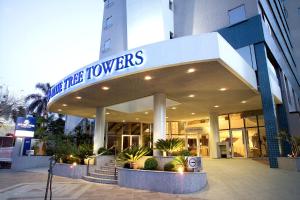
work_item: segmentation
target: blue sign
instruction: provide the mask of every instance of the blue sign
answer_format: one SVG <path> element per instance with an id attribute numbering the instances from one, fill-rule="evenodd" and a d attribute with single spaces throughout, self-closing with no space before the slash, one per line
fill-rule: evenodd
<path id="1" fill-rule="evenodd" d="M 31 146 L 31 138 L 29 137 L 25 137 L 27 138 L 24 138 L 23 151 L 22 153 L 23 155 L 27 155 L 27 151 L 30 150 Z"/>
<path id="2" fill-rule="evenodd" d="M 35 130 L 36 123 L 36 119 L 33 117 L 26 117 L 28 118 L 22 117 L 18 117 L 17 120 L 16 126 L 16 130 L 29 131 L 34 132 Z"/>
<path id="3" fill-rule="evenodd" d="M 78 71 L 68 76 L 52 87 L 48 93 L 48 100 L 57 95 L 61 93 L 78 84 L 83 83 L 92 79 L 98 79 L 113 73 L 124 70 L 134 67 L 140 66 L 145 62 L 144 54 L 143 50 L 139 50 L 132 53 L 128 53 L 124 55 L 104 61 L 100 61 L 93 64 L 85 67 L 80 71 Z"/>

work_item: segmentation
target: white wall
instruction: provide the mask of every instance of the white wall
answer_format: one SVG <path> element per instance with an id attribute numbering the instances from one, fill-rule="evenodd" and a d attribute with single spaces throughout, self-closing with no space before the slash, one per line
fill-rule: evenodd
<path id="1" fill-rule="evenodd" d="M 257 0 L 190 0 L 186 1 L 180 0 L 174 0 L 175 6 L 175 22 L 174 20 L 175 28 L 175 36 L 181 36 L 193 34 L 193 35 L 203 33 L 215 31 L 225 27 L 229 26 L 229 20 L 228 11 L 237 7 L 244 4 L 245 6 L 245 10 L 246 18 L 252 17 L 258 14 Z"/>
<path id="2" fill-rule="evenodd" d="M 132 49 L 141 46 L 165 40 L 169 39 L 171 30 L 174 34 L 173 25 L 173 12 L 169 8 L 169 0 L 126 0 L 127 20 L 127 45 L 128 49 Z"/>

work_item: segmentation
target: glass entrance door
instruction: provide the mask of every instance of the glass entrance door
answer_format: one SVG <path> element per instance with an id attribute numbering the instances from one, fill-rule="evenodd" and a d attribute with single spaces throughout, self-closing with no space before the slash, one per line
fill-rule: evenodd
<path id="1" fill-rule="evenodd" d="M 236 130 L 231 130 L 231 137 L 232 143 L 231 141 L 232 147 L 232 157 L 246 157 L 246 151 L 243 129 L 240 129 Z"/>
<path id="2" fill-rule="evenodd" d="M 140 139 L 140 136 L 138 135 L 122 135 L 122 150 L 134 145 L 139 146 L 140 142 L 139 143 Z"/>

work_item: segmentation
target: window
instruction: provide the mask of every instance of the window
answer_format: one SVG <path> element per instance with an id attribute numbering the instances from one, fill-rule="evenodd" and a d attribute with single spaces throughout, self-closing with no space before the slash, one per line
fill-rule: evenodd
<path id="1" fill-rule="evenodd" d="M 112 26 L 112 16 L 110 16 L 105 19 L 104 29 L 107 29 Z"/>
<path id="2" fill-rule="evenodd" d="M 229 22 L 230 24 L 234 24 L 244 20 L 246 19 L 245 7 L 246 6 L 242 5 L 238 7 L 228 11 L 229 18 Z"/>
<path id="3" fill-rule="evenodd" d="M 172 10 L 173 10 L 173 0 L 169 0 L 169 9 Z"/>
<path id="4" fill-rule="evenodd" d="M 105 41 L 104 44 L 103 48 L 103 52 L 105 52 L 109 50 L 111 45 L 111 39 L 109 39 Z"/>
<path id="5" fill-rule="evenodd" d="M 290 89 L 289 84 L 289 82 L 286 77 L 284 77 L 285 79 L 286 90 L 288 101 L 290 105 L 292 104 L 291 97 Z"/>

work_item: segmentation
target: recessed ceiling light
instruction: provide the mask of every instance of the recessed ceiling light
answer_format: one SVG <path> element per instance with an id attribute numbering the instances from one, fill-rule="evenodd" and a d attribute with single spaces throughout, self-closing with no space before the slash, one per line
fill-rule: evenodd
<path id="1" fill-rule="evenodd" d="M 166 118 L 167 119 L 168 119 L 167 115 Z"/>
<path id="2" fill-rule="evenodd" d="M 96 115 L 93 115 L 93 117 L 96 117 Z"/>
<path id="3" fill-rule="evenodd" d="M 74 97 L 79 100 L 82 99 L 82 98 L 83 97 L 79 96 Z"/>
<path id="4" fill-rule="evenodd" d="M 194 98 L 196 96 L 193 94 L 191 94 L 187 97 Z"/>
<path id="5" fill-rule="evenodd" d="M 63 109 L 58 109 L 58 112 L 61 112 L 62 110 Z"/>
<path id="6" fill-rule="evenodd" d="M 66 104 L 62 104 L 63 107 L 66 107 L 68 105 Z"/>
<path id="7" fill-rule="evenodd" d="M 195 113 L 191 113 L 191 115 L 195 115 Z"/>
<path id="8" fill-rule="evenodd" d="M 193 68 L 189 68 L 187 71 L 187 73 L 191 73 L 195 72 L 195 69 Z"/>
<path id="9" fill-rule="evenodd" d="M 143 78 L 146 80 L 151 80 L 152 78 L 152 77 L 148 75 Z"/>
<path id="10" fill-rule="evenodd" d="M 109 90 L 110 88 L 106 86 L 102 86 L 102 90 Z"/>
<path id="11" fill-rule="evenodd" d="M 176 110 L 176 107 L 173 107 L 170 109 L 175 110 Z"/>
<path id="12" fill-rule="evenodd" d="M 247 103 L 248 102 L 244 100 L 240 102 L 242 103 L 243 104 Z"/>
<path id="13" fill-rule="evenodd" d="M 111 113 L 107 112 L 106 111 L 106 115 L 109 115 Z"/>
<path id="14" fill-rule="evenodd" d="M 219 108 L 221 106 L 218 105 L 216 105 L 212 107 L 216 108 Z"/>
<path id="15" fill-rule="evenodd" d="M 220 88 L 219 91 L 226 91 L 228 89 L 226 88 Z"/>
<path id="16" fill-rule="evenodd" d="M 140 118 L 136 118 L 137 122 L 139 119 Z"/>
<path id="17" fill-rule="evenodd" d="M 148 113 L 149 112 L 145 112 L 146 116 Z"/>
<path id="18" fill-rule="evenodd" d="M 123 124 L 125 121 L 126 120 L 122 120 Z"/>

